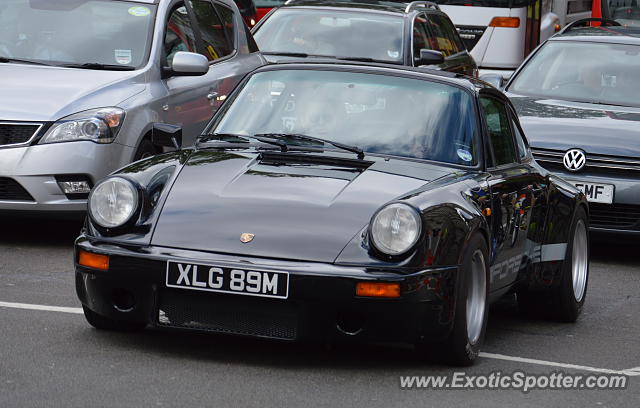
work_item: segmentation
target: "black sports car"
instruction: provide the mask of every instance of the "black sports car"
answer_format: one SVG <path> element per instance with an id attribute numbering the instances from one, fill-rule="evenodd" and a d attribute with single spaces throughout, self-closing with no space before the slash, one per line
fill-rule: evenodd
<path id="1" fill-rule="evenodd" d="M 89 323 L 100 329 L 134 329 L 148 326 L 199 330 L 291 340 L 375 339 L 412 342 L 429 350 L 443 348 L 454 364 L 471 364 L 477 356 L 487 324 L 488 304 L 509 292 L 517 291 L 520 305 L 528 311 L 546 309 L 556 318 L 574 322 L 584 304 L 588 272 L 588 206 L 579 190 L 535 164 L 511 104 L 500 92 L 484 83 L 447 73 L 373 65 L 295 63 L 262 67 L 248 76 L 223 105 L 194 147 L 149 158 L 124 168 L 97 184 L 90 195 L 87 224 L 75 247 L 77 291 Z M 164 125 L 154 129 L 155 144 L 180 145 L 180 130 Z"/>

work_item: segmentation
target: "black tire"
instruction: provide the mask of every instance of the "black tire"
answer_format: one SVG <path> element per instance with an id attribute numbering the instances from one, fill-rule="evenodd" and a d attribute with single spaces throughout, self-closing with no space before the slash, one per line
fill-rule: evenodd
<path id="1" fill-rule="evenodd" d="M 589 245 L 588 219 L 584 208 L 580 206 L 574 213 L 569 235 L 569 240 L 564 260 L 562 266 L 559 285 L 551 291 L 545 292 L 529 292 L 523 289 L 517 293 L 518 305 L 522 313 L 529 317 L 545 317 L 553 320 L 565 322 L 575 322 L 581 313 L 586 297 L 588 284 L 589 266 Z M 584 288 L 579 300 L 574 291 L 574 251 L 581 245 L 586 245 L 586 249 L 582 249 L 586 253 L 585 264 Z M 581 244 L 576 244 L 576 231 L 581 228 L 580 234 L 584 240 Z M 579 227 L 581 223 L 583 228 Z"/>
<path id="2" fill-rule="evenodd" d="M 134 322 L 113 320 L 98 314 L 83 305 L 83 311 L 87 322 L 95 328 L 100 330 L 119 331 L 135 331 L 143 329 L 146 325 L 145 323 Z"/>
<path id="3" fill-rule="evenodd" d="M 557 320 L 565 322 L 575 322 L 581 313 L 586 297 L 587 293 L 589 269 L 589 246 L 588 219 L 585 211 L 581 205 L 575 212 L 571 227 L 570 234 L 571 240 L 568 245 L 562 268 L 562 276 L 560 286 L 552 294 L 552 317 Z M 583 238 L 586 245 L 586 259 L 583 259 L 586 268 L 582 296 L 578 299 L 574 291 L 574 287 L 573 270 L 575 266 L 574 252 L 576 251 L 576 244 L 575 239 L 578 238 L 576 232 L 581 222 L 585 229 Z"/>
<path id="4" fill-rule="evenodd" d="M 468 242 L 462 254 L 459 278 L 456 283 L 456 296 L 454 320 L 452 331 L 445 341 L 435 344 L 419 344 L 417 348 L 420 352 L 425 353 L 428 358 L 438 357 L 433 354 L 435 348 L 445 352 L 442 356 L 448 363 L 459 366 L 471 366 L 477 358 L 485 335 L 488 317 L 489 269 L 489 257 L 487 244 L 483 236 L 479 233 L 475 233 Z M 481 312 L 481 318 L 475 321 L 480 322 L 473 331 L 475 339 L 470 338 L 467 321 L 467 303 L 469 286 L 472 282 L 473 273 L 478 273 L 477 267 L 481 265 L 484 273 L 484 297 L 483 308 Z"/>
<path id="5" fill-rule="evenodd" d="M 145 158 L 150 157 L 158 153 L 156 147 L 152 144 L 150 140 L 145 138 L 141 142 L 136 151 L 133 161 L 137 161 Z"/>

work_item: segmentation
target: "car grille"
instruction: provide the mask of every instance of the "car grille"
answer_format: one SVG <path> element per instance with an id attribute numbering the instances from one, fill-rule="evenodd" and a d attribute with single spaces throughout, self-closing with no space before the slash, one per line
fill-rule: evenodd
<path id="1" fill-rule="evenodd" d="M 471 51 L 475 46 L 478 42 L 484 33 L 487 27 L 477 26 L 456 26 L 457 29 L 461 38 L 467 49 L 467 50 Z"/>
<path id="2" fill-rule="evenodd" d="M 298 333 L 298 311 L 294 304 L 288 301 L 270 299 L 239 295 L 229 295 L 217 293 L 210 293 L 187 290 L 165 290 L 160 293 L 160 298 L 158 314 L 158 325 L 166 327 L 184 328 L 225 333 L 264 337 L 288 340 L 296 340 Z"/>
<path id="3" fill-rule="evenodd" d="M 587 171 L 591 174 L 614 175 L 624 176 L 628 177 L 632 174 L 640 174 L 640 159 L 615 156 L 598 155 L 586 153 L 586 163 L 582 170 L 578 171 L 577 174 Z M 549 170 L 556 170 L 569 171 L 564 167 L 563 160 L 565 151 L 552 150 L 548 149 L 532 149 L 534 157 L 538 163 Z"/>
<path id="4" fill-rule="evenodd" d="M 35 201 L 33 198 L 19 183 L 12 179 L 8 178 L 0 178 L 0 200 L 19 201 Z"/>
<path id="5" fill-rule="evenodd" d="M 640 205 L 611 204 L 589 203 L 590 217 L 590 223 L 591 227 L 599 228 L 618 229 L 640 229 Z"/>
<path id="6" fill-rule="evenodd" d="M 7 123 L 0 122 L 0 146 L 7 145 L 25 144 L 31 140 L 40 127 L 40 124 L 29 124 Z"/>

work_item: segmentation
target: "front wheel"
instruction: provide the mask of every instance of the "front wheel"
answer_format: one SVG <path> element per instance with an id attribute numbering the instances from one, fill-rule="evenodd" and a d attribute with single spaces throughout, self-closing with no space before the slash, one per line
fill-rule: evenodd
<path id="1" fill-rule="evenodd" d="M 488 248 L 486 242 L 481 234 L 476 233 L 470 239 L 464 250 L 456 284 L 456 296 L 454 320 L 452 331 L 448 338 L 443 342 L 434 346 L 444 349 L 446 358 L 449 363 L 461 366 L 468 366 L 473 364 L 478 356 L 480 348 L 483 342 L 488 318 L 489 264 Z"/>

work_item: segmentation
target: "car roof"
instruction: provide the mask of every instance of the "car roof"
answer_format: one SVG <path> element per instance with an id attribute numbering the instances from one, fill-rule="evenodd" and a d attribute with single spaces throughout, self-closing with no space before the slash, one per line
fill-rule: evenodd
<path id="1" fill-rule="evenodd" d="M 423 67 L 419 67 L 401 66 L 393 64 L 354 62 L 337 60 L 319 59 L 310 59 L 303 61 L 298 60 L 280 62 L 265 65 L 255 70 L 256 72 L 285 69 L 326 69 L 338 71 L 345 71 L 356 70 L 362 72 L 370 73 L 387 74 L 391 76 L 409 76 L 417 78 L 432 79 L 458 86 L 466 89 L 472 92 L 477 92 L 483 89 L 494 90 L 496 89 L 486 82 L 460 74 Z"/>
<path id="2" fill-rule="evenodd" d="M 601 42 L 623 44 L 640 45 L 640 27 L 611 26 L 601 27 L 580 27 L 573 28 L 565 32 L 560 32 L 548 40 L 552 41 L 572 41 Z"/>
<path id="3" fill-rule="evenodd" d="M 314 0 L 288 0 L 281 8 L 302 7 L 325 8 L 344 8 L 374 11 L 382 11 L 399 14 L 406 14 L 405 11 L 406 7 L 412 2 L 410 1 L 373 0 Z M 427 11 L 432 12 L 439 12 L 439 10 L 432 8 L 418 8 L 413 10 Z"/>

